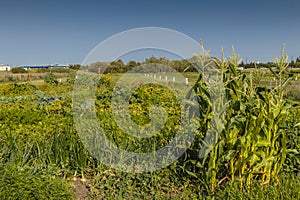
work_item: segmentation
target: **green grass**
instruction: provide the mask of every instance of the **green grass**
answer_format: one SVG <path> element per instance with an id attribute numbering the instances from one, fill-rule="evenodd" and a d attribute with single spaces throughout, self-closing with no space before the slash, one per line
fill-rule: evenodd
<path id="1" fill-rule="evenodd" d="M 250 188 L 240 188 L 238 182 L 234 183 L 229 183 L 225 185 L 220 187 L 218 194 L 219 195 L 218 199 L 228 199 L 247 200 L 245 199 L 258 200 L 262 199 L 269 200 L 282 200 L 280 199 L 298 200 L 300 197 L 300 176 L 296 174 L 281 174 L 280 177 L 281 184 L 280 187 L 277 183 L 273 183 L 266 185 L 261 185 L 260 183 L 256 182 L 253 183 Z"/>
<path id="2" fill-rule="evenodd" d="M 30 199 L 47 200 L 51 199 L 70 200 L 75 199 L 74 191 L 70 183 L 63 179 L 59 178 L 59 172 L 56 168 L 52 168 L 48 166 L 48 168 L 29 167 L 27 166 L 19 167 L 13 164 L 7 164 L 0 167 L 0 199 L 13 200 L 17 200 Z"/>

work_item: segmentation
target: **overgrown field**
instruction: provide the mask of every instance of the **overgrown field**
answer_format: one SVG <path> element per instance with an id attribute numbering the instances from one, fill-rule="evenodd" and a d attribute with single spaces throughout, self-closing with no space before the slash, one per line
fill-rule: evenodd
<path id="1" fill-rule="evenodd" d="M 193 86 L 194 96 L 186 95 L 189 114 L 197 116 L 199 126 L 192 144 L 182 156 L 168 167 L 153 172 L 143 173 L 128 173 L 117 170 L 101 163 L 86 150 L 75 129 L 72 110 L 72 95 L 75 78 L 75 74 L 70 74 L 65 82 L 60 83 L 48 76 L 47 83 L 35 85 L 29 82 L 25 83 L 0 85 L 0 199 L 75 199 L 76 190 L 81 188 L 72 186 L 80 180 L 84 191 L 77 198 L 86 195 L 86 199 L 256 199 L 300 199 L 300 135 L 299 82 L 286 69 L 287 59 L 283 53 L 277 63 L 278 70 L 267 72 L 256 70 L 245 73 L 237 70 L 237 55 L 220 61 L 208 59 L 200 55 L 196 59 L 203 63 L 214 62 L 221 72 L 222 84 L 225 89 L 223 94 L 226 101 L 212 101 L 214 93 L 210 89 L 203 75 L 196 73 L 183 73 Z M 135 138 L 118 127 L 111 113 L 112 109 L 111 100 L 113 90 L 122 74 L 107 74 L 101 76 L 95 92 L 95 105 L 98 122 L 108 138 L 121 149 L 134 152 L 148 152 L 165 146 L 175 135 L 181 119 L 180 103 L 175 95 L 176 91 L 154 84 L 143 84 L 143 73 L 140 81 L 127 83 L 138 86 L 129 99 L 129 110 L 131 118 L 137 125 L 146 126 L 150 121 L 149 108 L 158 104 L 163 107 L 167 115 L 166 122 L 161 130 L 150 138 Z M 213 143 L 206 142 L 205 137 L 211 138 Z M 222 107 L 217 116 L 213 112 Z M 204 70 L 200 65 L 198 71 Z"/>

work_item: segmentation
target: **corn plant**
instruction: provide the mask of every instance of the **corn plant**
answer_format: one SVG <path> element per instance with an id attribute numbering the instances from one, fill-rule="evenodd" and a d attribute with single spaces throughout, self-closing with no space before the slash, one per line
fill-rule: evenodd
<path id="1" fill-rule="evenodd" d="M 240 85 L 240 87 L 232 87 L 226 86 L 229 96 L 227 96 L 229 102 L 227 112 L 228 119 L 225 134 L 226 153 L 224 157 L 228 165 L 231 181 L 234 181 L 236 177 L 240 180 L 242 186 L 245 180 L 249 187 L 252 179 L 256 176 L 260 177 L 262 184 L 267 184 L 272 178 L 278 181 L 278 174 L 284 162 L 287 152 L 284 125 L 287 118 L 290 107 L 283 98 L 284 87 L 290 77 L 284 79 L 283 75 L 286 70 L 287 64 L 287 58 L 284 54 L 284 49 L 280 58 L 281 59 L 277 59 L 278 72 L 272 71 L 278 80 L 279 85 L 273 89 L 263 88 L 253 85 L 253 76 L 250 72 L 250 76 L 247 80 L 244 76 L 239 75 L 236 70 L 230 72 L 235 76 L 229 79 L 231 85 L 235 86 Z M 237 67 L 236 59 L 230 59 L 228 65 L 231 71 Z"/>
<path id="2" fill-rule="evenodd" d="M 206 134 L 205 138 L 200 140 L 203 144 L 199 153 L 199 157 L 203 160 L 200 163 L 194 160 L 195 158 L 191 157 L 191 160 L 187 161 L 196 164 L 205 171 L 204 175 L 207 189 L 213 191 L 217 184 L 217 174 L 221 160 L 220 158 L 223 153 L 223 149 L 224 141 L 221 140 L 221 134 L 224 128 L 223 124 L 224 118 L 225 96 L 223 82 L 223 77 L 222 68 L 218 68 L 215 63 L 215 60 L 208 56 L 209 51 L 205 51 L 201 42 L 202 52 L 200 55 L 196 54 L 190 61 L 199 72 L 199 77 L 189 94 L 187 95 L 187 99 L 196 100 L 196 104 L 191 101 L 189 104 L 191 110 L 198 110 L 193 107 L 199 106 L 199 113 L 194 113 L 200 118 L 200 129 Z M 195 177 L 197 175 L 185 169 L 187 173 Z M 195 97 L 191 96 L 193 90 L 196 95 Z"/>
<path id="3" fill-rule="evenodd" d="M 205 77 L 201 72 L 196 83 L 193 88 L 197 96 L 197 100 L 200 107 L 200 115 L 201 125 L 207 128 L 200 128 L 209 139 L 202 141 L 204 143 L 200 152 L 200 158 L 203 158 L 200 170 L 204 170 L 207 173 L 198 173 L 205 176 L 206 184 L 210 191 L 214 192 L 216 187 L 224 181 L 228 180 L 233 182 L 239 180 L 241 187 L 245 184 L 249 187 L 253 179 L 260 179 L 261 184 L 267 184 L 272 180 L 276 180 L 279 185 L 278 175 L 284 163 L 287 153 L 296 150 L 288 150 L 286 145 L 287 141 L 286 136 L 285 123 L 288 119 L 289 113 L 291 106 L 284 98 L 284 87 L 291 77 L 287 72 L 287 56 L 284 55 L 284 47 L 280 58 L 275 60 L 277 70 L 270 69 L 278 81 L 278 85 L 272 89 L 259 86 L 258 75 L 258 71 L 251 72 L 248 76 L 237 69 L 239 62 L 239 56 L 235 54 L 233 48 L 233 55 L 227 59 L 224 58 L 224 52 L 221 60 L 213 59 L 221 75 L 220 78 L 225 89 L 226 101 L 226 111 L 218 110 L 223 105 L 222 98 L 217 101 L 214 97 L 214 91 L 218 91 L 220 96 L 220 90 L 213 89 L 213 84 L 206 84 Z M 202 72 L 205 67 L 209 61 L 208 57 L 202 54 L 196 56 L 198 70 Z M 220 88 L 220 85 L 214 85 L 214 87 Z M 217 116 L 215 111 L 219 111 Z M 208 127 L 214 127 L 210 130 Z"/>

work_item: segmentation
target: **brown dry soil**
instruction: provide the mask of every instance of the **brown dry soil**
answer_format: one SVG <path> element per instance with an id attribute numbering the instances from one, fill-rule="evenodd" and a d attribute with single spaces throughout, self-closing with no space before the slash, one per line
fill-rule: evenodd
<path id="1" fill-rule="evenodd" d="M 78 179 L 76 180 L 72 180 L 71 182 L 76 192 L 76 199 L 80 200 L 84 200 L 88 199 L 89 194 L 90 190 L 89 184 L 90 182 L 90 180 L 88 180 L 84 183 Z"/>

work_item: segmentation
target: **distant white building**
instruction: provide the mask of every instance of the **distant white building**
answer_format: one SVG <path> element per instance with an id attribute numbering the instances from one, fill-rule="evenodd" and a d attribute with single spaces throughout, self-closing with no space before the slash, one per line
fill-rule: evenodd
<path id="1" fill-rule="evenodd" d="M 0 71 L 10 71 L 11 67 L 8 65 L 6 65 L 0 64 Z"/>

